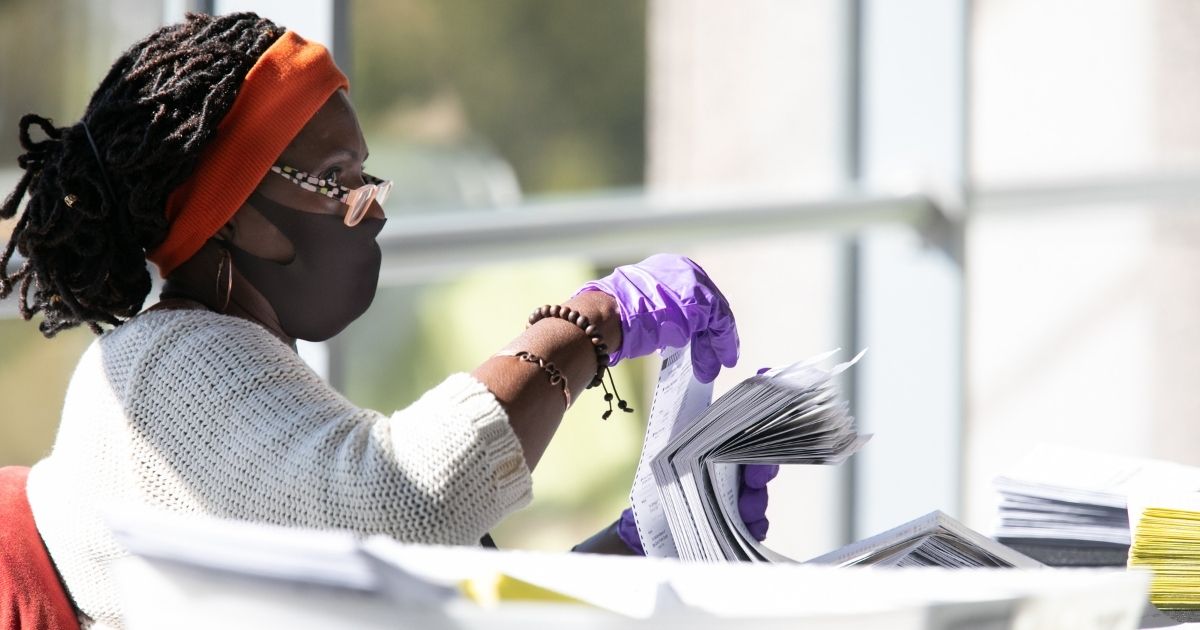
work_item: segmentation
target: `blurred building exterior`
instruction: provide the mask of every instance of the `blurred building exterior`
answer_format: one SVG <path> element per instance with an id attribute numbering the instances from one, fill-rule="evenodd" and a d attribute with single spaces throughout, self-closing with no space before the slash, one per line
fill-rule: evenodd
<path id="1" fill-rule="evenodd" d="M 1200 289 L 1195 270 L 1200 254 L 1200 221 L 1195 184 L 1200 181 L 1199 45 L 1192 35 L 1200 25 L 1200 6 L 1180 0 L 1082 2 L 976 1 L 972 24 L 972 177 L 981 203 L 969 226 L 968 248 L 968 402 L 964 443 L 966 515 L 972 523 L 986 523 L 994 511 L 986 491 L 991 477 L 1036 439 L 1200 464 L 1200 392 L 1193 383 L 1200 375 L 1200 361 L 1190 349 L 1200 335 Z"/>

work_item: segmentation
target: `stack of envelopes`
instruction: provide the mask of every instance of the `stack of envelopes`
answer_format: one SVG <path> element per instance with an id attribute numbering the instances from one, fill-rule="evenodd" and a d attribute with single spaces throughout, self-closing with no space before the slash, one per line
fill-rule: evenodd
<path id="1" fill-rule="evenodd" d="M 1129 559 L 1130 566 L 1149 568 L 1153 574 L 1150 590 L 1151 601 L 1157 608 L 1172 610 L 1200 610 L 1200 512 L 1196 511 L 1161 507 L 1146 507 L 1137 522 Z"/>

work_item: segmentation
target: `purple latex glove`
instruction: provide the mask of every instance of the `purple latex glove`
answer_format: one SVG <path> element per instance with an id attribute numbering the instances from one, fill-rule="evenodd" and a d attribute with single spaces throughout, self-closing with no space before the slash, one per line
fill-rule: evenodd
<path id="1" fill-rule="evenodd" d="M 768 500 L 767 483 L 779 473 L 779 465 L 748 464 L 741 466 L 738 506 L 740 515 L 751 535 L 760 542 L 766 538 L 769 523 L 765 514 Z M 631 509 L 627 508 L 622 513 L 617 525 L 617 533 L 621 540 L 638 555 L 645 555 L 636 527 L 635 520 Z"/>
<path id="2" fill-rule="evenodd" d="M 760 542 L 766 538 L 769 524 L 766 514 L 768 499 L 767 484 L 779 473 L 779 466 L 774 464 L 766 465 L 752 464 L 742 466 L 741 484 L 738 503 L 739 513 L 751 535 Z"/>
<path id="3" fill-rule="evenodd" d="M 767 485 L 769 481 L 776 477 L 779 471 L 779 466 L 774 464 L 768 465 L 759 465 L 751 464 L 742 466 L 742 484 L 739 490 L 739 512 L 750 533 L 760 542 L 765 539 L 769 523 L 765 516 L 768 498 L 767 493 Z M 771 368 L 764 367 L 757 370 L 756 375 L 761 375 Z"/>
<path id="4" fill-rule="evenodd" d="M 610 353 L 610 365 L 616 365 L 622 358 L 632 358 L 670 347 L 682 347 L 690 342 L 695 377 L 702 382 L 712 382 L 722 366 L 733 367 L 738 359 L 739 341 L 734 317 L 727 301 L 702 268 L 688 258 L 673 254 L 656 254 L 636 264 L 617 267 L 609 276 L 586 283 L 576 294 L 591 290 L 599 290 L 613 297 L 619 309 L 622 331 L 621 349 Z"/>

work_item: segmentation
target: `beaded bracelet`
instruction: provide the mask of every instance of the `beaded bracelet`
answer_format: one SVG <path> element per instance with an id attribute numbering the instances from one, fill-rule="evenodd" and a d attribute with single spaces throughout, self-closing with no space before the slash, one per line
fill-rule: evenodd
<path id="1" fill-rule="evenodd" d="M 549 374 L 551 385 L 557 385 L 561 384 L 566 402 L 566 407 L 570 408 L 572 401 L 571 393 L 567 378 L 553 363 L 539 356 L 526 351 L 503 350 L 495 356 L 510 356 L 536 365 Z"/>
<path id="2" fill-rule="evenodd" d="M 567 306 L 546 304 L 535 309 L 528 319 L 529 327 L 546 318 L 563 319 L 581 329 L 589 338 L 597 357 L 597 373 L 586 388 L 602 387 L 605 393 L 604 398 L 610 408 L 602 414 L 602 419 L 607 419 L 612 415 L 614 394 L 618 402 L 617 408 L 630 414 L 635 410 L 623 399 L 619 396 L 614 379 L 608 365 L 610 359 L 608 348 L 597 326 L 591 323 L 587 316 Z M 604 383 L 603 376 L 607 372 L 612 388 L 612 394 Z"/>

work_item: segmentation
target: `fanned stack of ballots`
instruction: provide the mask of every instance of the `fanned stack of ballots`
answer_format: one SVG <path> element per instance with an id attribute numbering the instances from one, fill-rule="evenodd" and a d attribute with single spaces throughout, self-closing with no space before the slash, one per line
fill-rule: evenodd
<path id="1" fill-rule="evenodd" d="M 870 437 L 858 434 L 846 403 L 840 399 L 831 379 L 859 358 L 826 371 L 818 365 L 833 353 L 743 380 L 710 406 L 711 387 L 694 380 L 688 348 L 666 353 L 655 396 L 631 500 L 642 543 L 648 555 L 700 560 L 792 561 L 760 544 L 747 530 L 738 513 L 739 463 L 798 464 L 838 464 L 859 449 Z"/>
<path id="2" fill-rule="evenodd" d="M 1150 589 L 1150 600 L 1159 609 L 1200 611 L 1200 494 L 1189 493 L 1172 496 L 1162 495 L 1145 501 L 1144 505 L 1137 504 L 1143 499 L 1130 497 L 1130 522 L 1133 529 L 1133 539 L 1129 556 L 1129 566 L 1147 568 L 1153 573 Z"/>
<path id="3" fill-rule="evenodd" d="M 1050 564 L 1123 564 L 1131 540 L 1127 504 L 1130 493 L 1173 490 L 1188 491 L 1200 489 L 1200 469 L 1169 462 L 1110 455 L 1061 446 L 1039 445 L 1010 472 L 995 479 L 994 484 L 1000 495 L 999 524 L 994 534 L 1001 541 Z"/>
<path id="4" fill-rule="evenodd" d="M 940 511 L 936 511 L 887 531 L 810 560 L 811 564 L 842 566 L 870 565 L 877 566 L 966 568 L 1037 568 L 1045 565 L 972 530 Z"/>

